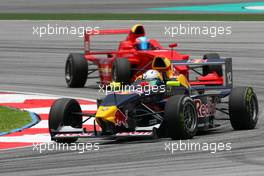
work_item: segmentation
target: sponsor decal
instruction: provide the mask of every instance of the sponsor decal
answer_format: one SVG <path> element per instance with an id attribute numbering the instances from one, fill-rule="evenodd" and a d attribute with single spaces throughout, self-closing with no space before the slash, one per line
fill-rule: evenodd
<path id="1" fill-rule="evenodd" d="M 148 135 L 152 135 L 152 132 L 123 132 L 121 133 L 117 133 L 116 136 L 133 136 Z"/>
<path id="2" fill-rule="evenodd" d="M 190 63 L 206 63 L 207 61 L 207 59 L 191 59 L 187 61 Z"/>
<path id="3" fill-rule="evenodd" d="M 123 124 L 127 129 L 128 127 L 127 120 L 127 116 L 125 115 L 118 109 L 117 111 L 116 109 L 115 116 L 115 120 L 118 126 L 122 126 Z"/>
<path id="4" fill-rule="evenodd" d="M 201 118 L 206 117 L 208 117 L 214 115 L 216 110 L 215 107 L 215 103 L 212 102 L 212 99 L 209 99 L 206 104 L 202 103 L 203 102 L 199 99 L 194 99 L 195 107 L 196 105 L 197 116 Z"/>
<path id="5" fill-rule="evenodd" d="M 103 106 L 102 111 L 107 111 L 108 109 L 108 107 L 104 107 Z"/>

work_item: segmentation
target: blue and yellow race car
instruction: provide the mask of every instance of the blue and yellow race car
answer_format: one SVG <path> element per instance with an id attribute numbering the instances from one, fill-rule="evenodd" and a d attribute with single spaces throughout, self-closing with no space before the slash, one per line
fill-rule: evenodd
<path id="1" fill-rule="evenodd" d="M 111 83 L 106 89 L 110 93 L 103 98 L 97 101 L 98 108 L 96 113 L 92 114 L 83 113 L 79 104 L 75 99 L 64 98 L 56 100 L 51 108 L 49 116 L 49 128 L 51 139 L 58 142 L 69 143 L 74 142 L 79 138 L 104 137 L 122 137 L 137 136 L 169 137 L 173 139 L 189 139 L 196 135 L 197 131 L 210 129 L 219 126 L 215 122 L 217 118 L 216 111 L 218 111 L 228 115 L 232 126 L 235 130 L 248 129 L 254 129 L 258 120 L 258 99 L 252 87 L 239 87 L 233 88 L 232 69 L 232 58 L 220 58 L 218 54 L 208 54 L 203 59 L 183 60 L 170 60 L 163 56 L 159 56 L 153 59 L 152 68 L 147 70 L 135 80 L 134 84 L 127 84 L 115 82 Z M 82 128 L 83 120 L 84 115 L 87 119 L 94 118 L 94 131 L 88 131 Z M 175 67 L 183 66 L 187 67 L 189 71 L 188 75 L 179 74 Z M 100 131 L 96 126 L 100 125 Z"/>

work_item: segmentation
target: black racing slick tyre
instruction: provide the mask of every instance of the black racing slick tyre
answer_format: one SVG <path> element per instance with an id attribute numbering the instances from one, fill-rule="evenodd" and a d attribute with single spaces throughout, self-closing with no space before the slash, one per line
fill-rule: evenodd
<path id="1" fill-rule="evenodd" d="M 207 66 L 203 66 L 203 76 L 205 76 L 210 73 L 215 72 L 219 75 L 217 76 L 223 76 L 223 74 L 222 65 L 205 65 Z M 218 53 L 207 53 L 209 54 L 205 54 L 203 57 L 204 60 L 220 60 L 220 57 Z"/>
<path id="2" fill-rule="evenodd" d="M 73 88 L 77 88 L 84 87 L 85 84 L 87 79 L 88 73 L 88 64 L 82 54 L 76 53 L 70 53 L 66 61 L 65 72 L 65 79 L 68 86 L 69 87 Z"/>
<path id="3" fill-rule="evenodd" d="M 196 135 L 198 128 L 198 122 L 196 109 L 192 99 L 190 97 L 183 95 L 176 95 L 169 98 L 170 99 L 166 102 L 165 109 L 165 122 L 167 130 L 167 134 L 169 138 L 176 139 L 189 139 Z"/>
<path id="4" fill-rule="evenodd" d="M 116 82 L 120 82 L 124 84 L 129 84 L 130 82 L 131 71 L 131 67 L 129 61 L 127 59 L 123 58 L 116 58 L 112 65 L 112 80 Z"/>
<path id="5" fill-rule="evenodd" d="M 49 114 L 48 124 L 51 137 L 53 137 L 56 133 L 56 129 L 57 131 L 59 127 L 64 126 L 70 126 L 74 128 L 81 128 L 82 126 L 82 116 L 80 115 L 75 114 L 78 113 L 82 113 L 81 108 L 79 104 L 76 100 L 67 98 L 62 98 L 57 100 L 56 100 L 51 107 Z M 78 138 L 68 138 L 64 139 L 58 139 L 54 140 L 57 142 L 64 143 L 71 143 L 77 141 Z"/>
<path id="6" fill-rule="evenodd" d="M 237 87 L 232 89 L 231 93 L 229 96 L 229 111 L 230 121 L 233 128 L 233 129 L 238 130 L 254 129 L 257 123 L 258 119 L 258 102 L 257 97 L 253 90 L 253 88 L 249 87 Z"/>

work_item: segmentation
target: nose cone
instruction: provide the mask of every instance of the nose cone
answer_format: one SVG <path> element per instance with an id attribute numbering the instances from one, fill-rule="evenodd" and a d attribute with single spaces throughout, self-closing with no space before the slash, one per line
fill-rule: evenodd
<path id="1" fill-rule="evenodd" d="M 95 118 L 100 118 L 105 121 L 109 121 L 110 122 L 115 123 L 115 114 L 118 109 L 116 106 L 99 106 L 99 107 L 95 116 Z"/>

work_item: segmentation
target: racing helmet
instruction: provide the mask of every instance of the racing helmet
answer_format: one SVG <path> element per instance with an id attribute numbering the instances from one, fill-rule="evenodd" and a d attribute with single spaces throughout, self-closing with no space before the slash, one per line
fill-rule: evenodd
<path id="1" fill-rule="evenodd" d="M 160 73 L 156 70 L 154 70 L 152 69 L 147 71 L 142 75 L 142 79 L 148 82 L 149 82 L 150 85 L 160 85 L 162 82 L 162 77 Z"/>
<path id="2" fill-rule="evenodd" d="M 148 50 L 149 48 L 149 43 L 147 37 L 143 36 L 139 37 L 136 39 L 136 46 L 138 50 Z"/>

